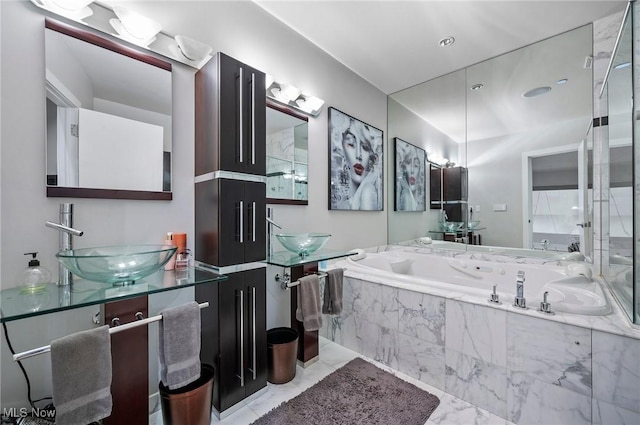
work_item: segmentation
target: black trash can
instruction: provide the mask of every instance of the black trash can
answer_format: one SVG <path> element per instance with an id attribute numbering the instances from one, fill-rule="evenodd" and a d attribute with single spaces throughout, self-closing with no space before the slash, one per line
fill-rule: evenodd
<path id="1" fill-rule="evenodd" d="M 269 329 L 267 333 L 268 359 L 268 367 L 267 378 L 268 382 L 275 384 L 283 384 L 289 382 L 295 377 L 296 372 L 298 341 L 298 333 L 295 329 L 284 327 Z"/>
<path id="2" fill-rule="evenodd" d="M 164 425 L 209 425 L 211 421 L 212 397 L 214 373 L 214 368 L 210 365 L 203 363 L 201 365 L 201 374 L 199 379 L 181 388 L 175 390 L 171 390 L 160 382 L 159 387 L 161 398 L 161 406 Z"/>

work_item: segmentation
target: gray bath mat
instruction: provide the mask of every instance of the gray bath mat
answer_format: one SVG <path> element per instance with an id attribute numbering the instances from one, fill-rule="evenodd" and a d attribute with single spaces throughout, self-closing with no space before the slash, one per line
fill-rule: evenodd
<path id="1" fill-rule="evenodd" d="M 391 424 L 414 425 L 423 425 L 440 402 L 437 397 L 406 382 L 360 358 L 356 358 L 345 365 L 299 395 L 277 407 L 255 421 L 252 425 L 278 425 L 289 424 L 293 425 L 374 424 L 387 425 Z"/>

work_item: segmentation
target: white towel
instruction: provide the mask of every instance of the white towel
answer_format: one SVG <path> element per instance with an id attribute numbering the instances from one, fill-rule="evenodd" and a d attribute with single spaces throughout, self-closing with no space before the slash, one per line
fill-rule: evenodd
<path id="1" fill-rule="evenodd" d="M 112 399 L 110 388 L 112 377 L 112 365 L 109 326 L 103 326 L 98 328 L 72 334 L 52 341 L 51 348 L 52 381 L 53 399 L 56 410 L 56 425 L 81 425 L 98 421 L 111 415 Z"/>
<path id="2" fill-rule="evenodd" d="M 305 331 L 312 331 L 320 329 L 322 322 L 321 307 L 319 289 L 319 280 L 317 274 L 312 274 L 299 279 L 299 284 L 297 287 L 297 300 L 296 319 L 303 323 Z"/>
<path id="3" fill-rule="evenodd" d="M 159 331 L 159 352 L 161 379 L 163 384 L 171 390 L 178 389 L 195 381 L 200 377 L 200 353 L 201 343 L 200 336 L 201 332 L 200 309 L 198 303 L 191 302 L 176 307 L 163 310 L 161 314 L 163 318 L 160 322 Z"/>

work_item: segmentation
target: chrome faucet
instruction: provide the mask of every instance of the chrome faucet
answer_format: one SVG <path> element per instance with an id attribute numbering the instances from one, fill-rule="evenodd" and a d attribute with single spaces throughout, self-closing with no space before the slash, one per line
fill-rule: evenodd
<path id="1" fill-rule="evenodd" d="M 518 271 L 517 276 L 516 295 L 514 299 L 514 306 L 520 308 L 526 309 L 526 301 L 524 296 L 524 292 L 525 272 L 523 271 Z"/>
<path id="2" fill-rule="evenodd" d="M 60 251 L 73 249 L 73 243 L 72 236 L 82 236 L 84 232 L 73 228 L 73 204 L 69 203 L 61 203 L 59 213 L 59 224 L 49 221 L 45 223 L 46 226 L 60 231 L 59 242 L 59 249 Z M 67 286 L 72 284 L 72 274 L 59 262 L 58 283 L 57 281 L 58 286 Z"/>
<path id="3" fill-rule="evenodd" d="M 542 239 L 541 242 L 542 249 L 546 251 L 549 247 L 549 240 L 547 239 Z"/>
<path id="4" fill-rule="evenodd" d="M 270 206 L 267 210 L 267 214 L 266 221 L 268 222 L 267 227 L 268 250 L 268 257 L 271 257 L 273 254 L 273 242 L 272 240 L 273 234 L 272 225 L 282 229 L 282 226 L 277 223 L 273 220 L 273 210 Z"/>

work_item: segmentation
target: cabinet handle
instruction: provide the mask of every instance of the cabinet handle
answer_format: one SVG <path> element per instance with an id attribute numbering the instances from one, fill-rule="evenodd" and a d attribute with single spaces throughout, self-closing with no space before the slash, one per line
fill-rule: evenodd
<path id="1" fill-rule="evenodd" d="M 256 380 L 257 361 L 256 338 L 256 288 L 255 286 L 251 288 L 252 290 L 252 370 L 253 380 Z"/>
<path id="2" fill-rule="evenodd" d="M 244 202 L 240 200 L 239 215 L 239 232 L 240 230 L 239 237 L 239 241 L 240 243 L 244 243 L 244 216 L 243 212 L 244 206 Z"/>
<path id="3" fill-rule="evenodd" d="M 241 164 L 243 161 L 243 121 L 244 123 L 243 116 L 243 87 L 244 83 L 243 76 L 243 69 L 241 66 L 239 69 L 239 81 L 240 79 L 239 88 L 239 160 Z"/>
<path id="4" fill-rule="evenodd" d="M 252 73 L 251 78 L 252 89 L 251 90 L 251 135 L 252 157 L 252 164 L 255 165 L 255 73 Z"/>
<path id="5" fill-rule="evenodd" d="M 252 202 L 252 242 L 256 242 L 256 201 Z"/>
<path id="6" fill-rule="evenodd" d="M 244 371 L 244 291 L 239 289 L 240 301 L 239 305 L 240 315 L 240 350 L 239 354 L 240 368 L 240 373 L 239 377 L 241 382 L 241 387 L 244 387 L 245 382 Z"/>

